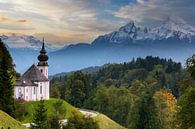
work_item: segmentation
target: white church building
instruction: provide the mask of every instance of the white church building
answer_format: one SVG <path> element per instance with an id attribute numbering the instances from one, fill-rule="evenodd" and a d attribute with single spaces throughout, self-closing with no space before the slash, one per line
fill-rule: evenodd
<path id="1" fill-rule="evenodd" d="M 50 97 L 49 89 L 50 85 L 49 86 L 48 71 L 48 58 L 47 53 L 45 49 L 44 41 L 43 39 L 43 43 L 42 48 L 38 57 L 39 63 L 38 61 L 38 65 L 33 64 L 17 81 L 16 79 L 16 83 L 14 89 L 14 95 L 15 99 L 19 100 L 30 101 L 38 101 L 42 99 L 43 100 L 48 100 Z"/>

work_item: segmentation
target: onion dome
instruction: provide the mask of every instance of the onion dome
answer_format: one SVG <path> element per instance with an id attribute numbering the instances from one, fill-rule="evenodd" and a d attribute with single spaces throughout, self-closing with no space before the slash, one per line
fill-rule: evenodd
<path id="1" fill-rule="evenodd" d="M 41 66 L 48 65 L 47 60 L 48 62 L 48 59 L 47 52 L 45 48 L 44 40 L 43 38 L 43 43 L 42 48 L 40 52 L 40 55 L 38 57 L 39 62 L 38 65 Z"/>

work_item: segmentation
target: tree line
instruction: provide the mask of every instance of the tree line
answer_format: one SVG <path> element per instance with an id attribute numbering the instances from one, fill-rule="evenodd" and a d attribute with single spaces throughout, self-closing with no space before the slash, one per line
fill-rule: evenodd
<path id="1" fill-rule="evenodd" d="M 84 73 L 80 71 L 75 72 L 68 75 L 55 78 L 52 79 L 51 93 L 52 97 L 62 98 L 77 107 L 95 110 L 105 114 L 117 122 L 129 129 L 190 129 L 194 127 L 194 120 L 193 118 L 194 114 L 193 109 L 195 109 L 193 100 L 194 96 L 195 64 L 195 56 L 190 57 L 186 63 L 187 68 L 182 68 L 181 63 L 177 63 L 170 59 L 162 59 L 157 57 L 147 56 L 149 57 L 134 59 L 130 63 L 116 64 L 112 64 L 99 70 L 98 72 L 92 74 Z"/>

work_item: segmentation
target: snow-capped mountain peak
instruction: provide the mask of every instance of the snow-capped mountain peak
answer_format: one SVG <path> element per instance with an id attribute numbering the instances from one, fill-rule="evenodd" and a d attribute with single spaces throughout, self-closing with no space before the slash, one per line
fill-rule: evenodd
<path id="1" fill-rule="evenodd" d="M 132 21 L 127 24 L 126 25 L 121 27 L 118 31 L 115 31 L 109 34 L 103 35 L 107 38 L 105 39 L 109 39 L 109 42 L 116 43 L 121 43 L 130 39 L 131 40 L 135 41 L 140 40 L 161 40 L 170 38 L 174 38 L 182 40 L 188 40 L 190 43 L 191 41 L 192 36 L 195 36 L 195 28 L 187 24 L 184 20 L 175 18 L 168 18 L 167 20 L 162 23 L 164 24 L 158 25 L 160 26 L 149 28 L 151 27 L 146 27 L 138 26 Z"/>
<path id="2" fill-rule="evenodd" d="M 0 37 L 6 45 L 10 48 L 24 48 L 24 49 L 28 48 L 36 50 L 40 50 L 40 49 L 42 45 L 42 41 L 33 36 L 29 35 L 18 34 L 12 33 L 10 34 L 6 34 L 0 35 Z M 52 51 L 56 49 L 56 48 L 51 45 L 53 44 L 47 43 L 46 44 L 46 48 L 50 51 Z"/>
<path id="3" fill-rule="evenodd" d="M 121 31 L 125 31 L 130 32 L 131 30 L 136 28 L 134 21 L 132 21 L 130 22 L 124 26 L 123 26 L 118 30 Z"/>
<path id="4" fill-rule="evenodd" d="M 181 39 L 188 39 L 189 41 L 191 40 L 191 36 L 194 36 L 195 34 L 195 28 L 187 24 L 184 20 L 180 19 L 174 20 L 176 19 L 168 18 L 166 22 L 165 22 L 161 25 L 159 27 L 153 28 L 152 32 L 156 34 L 158 34 L 158 35 L 160 39 L 174 37 Z"/>

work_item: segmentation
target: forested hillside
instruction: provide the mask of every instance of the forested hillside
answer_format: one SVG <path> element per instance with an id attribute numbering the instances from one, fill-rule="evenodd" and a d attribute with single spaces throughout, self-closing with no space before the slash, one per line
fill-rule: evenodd
<path id="1" fill-rule="evenodd" d="M 161 59 L 158 57 L 153 57 L 149 56 L 144 59 L 139 58 L 130 62 L 121 64 L 113 64 L 103 68 L 93 74 L 88 74 L 78 71 L 62 77 L 52 78 L 51 95 L 54 97 L 59 97 L 78 107 L 92 109 L 105 114 L 117 122 L 130 129 L 169 129 L 178 128 L 185 129 L 181 126 L 191 127 L 193 125 L 188 123 L 193 119 L 191 113 L 186 116 L 183 114 L 185 110 L 192 111 L 194 107 L 190 96 L 194 90 L 194 72 L 190 74 L 190 71 L 194 71 L 194 57 L 189 59 L 187 69 L 182 67 L 180 63 L 175 62 L 170 59 Z M 186 109 L 185 103 L 192 108 Z M 183 110 L 179 107 L 185 108 Z"/>

